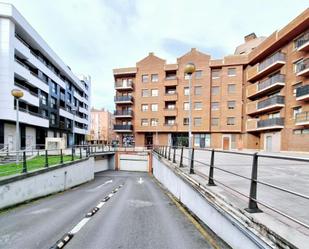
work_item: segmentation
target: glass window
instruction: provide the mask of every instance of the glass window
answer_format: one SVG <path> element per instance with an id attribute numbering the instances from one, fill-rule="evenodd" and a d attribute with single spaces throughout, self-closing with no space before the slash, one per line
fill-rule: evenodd
<path id="1" fill-rule="evenodd" d="M 277 113 L 273 113 L 268 115 L 269 119 L 275 118 L 279 118 L 280 116 L 280 112 L 275 112 Z"/>
<path id="2" fill-rule="evenodd" d="M 158 104 L 151 104 L 151 110 L 154 112 L 158 111 Z"/>
<path id="3" fill-rule="evenodd" d="M 293 96 L 296 96 L 297 89 L 302 86 L 302 85 L 301 81 L 300 83 L 298 83 L 294 85 L 293 86 Z"/>
<path id="4" fill-rule="evenodd" d="M 48 117 L 48 113 L 47 110 L 42 110 L 41 114 L 42 114 L 43 117 Z"/>
<path id="5" fill-rule="evenodd" d="M 227 120 L 227 125 L 235 125 L 235 117 L 228 117 Z"/>
<path id="6" fill-rule="evenodd" d="M 200 86 L 195 86 L 194 90 L 194 94 L 197 95 L 202 95 L 202 87 Z"/>
<path id="7" fill-rule="evenodd" d="M 189 87 L 184 87 L 184 95 L 187 96 L 189 95 Z"/>
<path id="8" fill-rule="evenodd" d="M 56 123 L 56 118 L 55 114 L 50 114 L 50 120 L 52 125 L 55 125 Z"/>
<path id="9" fill-rule="evenodd" d="M 152 89 L 151 92 L 151 96 L 156 97 L 154 96 L 158 96 L 158 89 Z"/>
<path id="10" fill-rule="evenodd" d="M 302 107 L 300 106 L 298 107 L 294 107 L 293 110 L 293 118 L 295 119 L 297 114 L 301 113 L 302 111 Z"/>
<path id="11" fill-rule="evenodd" d="M 153 119 L 155 118 L 151 119 L 151 126 L 157 126 L 158 124 L 158 119 Z"/>
<path id="12" fill-rule="evenodd" d="M 214 126 L 218 126 L 219 124 L 219 118 L 212 118 L 211 121 L 211 125 Z"/>
<path id="13" fill-rule="evenodd" d="M 183 125 L 189 125 L 189 118 L 183 118 Z"/>
<path id="14" fill-rule="evenodd" d="M 183 109 L 186 111 L 190 110 L 189 109 L 189 102 L 184 102 Z"/>
<path id="15" fill-rule="evenodd" d="M 148 81 L 148 75 L 142 75 L 142 81 L 143 83 L 147 83 Z"/>
<path id="16" fill-rule="evenodd" d="M 202 110 L 202 102 L 195 102 L 194 105 L 194 109 L 197 110 Z"/>
<path id="17" fill-rule="evenodd" d="M 142 104 L 141 107 L 142 112 L 144 112 L 148 111 L 148 104 Z"/>
<path id="18" fill-rule="evenodd" d="M 142 89 L 142 97 L 148 97 L 149 95 L 149 90 L 147 89 Z"/>
<path id="19" fill-rule="evenodd" d="M 220 78 L 221 70 L 222 69 L 213 69 L 211 73 L 212 77 L 212 79 L 215 79 Z"/>
<path id="20" fill-rule="evenodd" d="M 227 104 L 228 109 L 235 109 L 236 105 L 236 101 L 228 101 Z"/>
<path id="21" fill-rule="evenodd" d="M 219 86 L 213 86 L 212 89 L 212 95 L 219 95 L 219 89 L 220 91 Z"/>
<path id="22" fill-rule="evenodd" d="M 51 98 L 51 108 L 57 109 L 55 108 L 57 108 L 56 103 L 56 99 L 52 97 Z"/>
<path id="23" fill-rule="evenodd" d="M 219 102 L 212 102 L 211 105 L 211 110 L 219 110 Z"/>
<path id="24" fill-rule="evenodd" d="M 194 126 L 201 126 L 202 124 L 202 118 L 198 117 L 197 117 L 195 118 L 194 119 Z"/>
<path id="25" fill-rule="evenodd" d="M 57 84 L 54 82 L 51 83 L 52 92 L 55 94 L 57 94 Z"/>
<path id="26" fill-rule="evenodd" d="M 202 78 L 202 70 L 197 70 L 195 73 L 195 79 L 199 79 Z"/>
<path id="27" fill-rule="evenodd" d="M 158 74 L 151 74 L 151 82 L 158 82 Z"/>
<path id="28" fill-rule="evenodd" d="M 148 119 L 141 119 L 141 126 L 148 126 Z"/>
<path id="29" fill-rule="evenodd" d="M 228 68 L 228 76 L 236 76 L 236 68 Z"/>
<path id="30" fill-rule="evenodd" d="M 228 84 L 228 93 L 235 93 L 236 91 L 236 84 Z"/>
<path id="31" fill-rule="evenodd" d="M 47 94 L 46 94 L 42 92 L 41 93 L 41 97 L 40 95 L 41 102 L 43 105 L 47 105 Z"/>

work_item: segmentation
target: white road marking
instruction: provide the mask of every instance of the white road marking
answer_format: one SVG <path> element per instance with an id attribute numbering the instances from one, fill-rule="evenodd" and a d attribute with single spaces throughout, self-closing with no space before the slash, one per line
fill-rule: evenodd
<path id="1" fill-rule="evenodd" d="M 100 202 L 96 207 L 100 209 L 105 203 L 106 202 Z"/>
<path id="2" fill-rule="evenodd" d="M 144 182 L 140 176 L 138 183 L 141 184 Z"/>
<path id="3" fill-rule="evenodd" d="M 70 234 L 75 234 L 91 219 L 89 218 L 83 218 L 70 232 Z"/>
<path id="4" fill-rule="evenodd" d="M 58 243 L 57 247 L 58 246 L 60 248 L 61 248 L 65 245 L 63 244 L 65 243 L 62 242 Z"/>
<path id="5" fill-rule="evenodd" d="M 98 186 L 93 189 L 90 190 L 96 190 L 100 188 L 105 185 L 113 182 L 113 180 L 108 180 L 110 181 L 107 181 L 104 183 Z"/>
<path id="6" fill-rule="evenodd" d="M 108 197 L 112 197 L 114 195 L 112 193 L 108 195 Z"/>

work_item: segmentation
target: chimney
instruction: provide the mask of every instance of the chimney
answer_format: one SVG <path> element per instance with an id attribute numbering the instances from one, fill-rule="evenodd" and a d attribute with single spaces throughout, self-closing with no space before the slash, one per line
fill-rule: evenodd
<path id="1" fill-rule="evenodd" d="M 244 37 L 245 42 L 246 42 L 256 39 L 257 37 L 255 33 L 251 33 L 247 35 Z"/>

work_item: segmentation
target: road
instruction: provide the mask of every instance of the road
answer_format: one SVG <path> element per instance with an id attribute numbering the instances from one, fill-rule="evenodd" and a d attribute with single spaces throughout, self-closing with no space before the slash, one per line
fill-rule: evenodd
<path id="1" fill-rule="evenodd" d="M 118 172 L 109 171 L 97 174 L 94 181 L 62 193 L 57 194 L 11 209 L 0 214 L 0 248 L 18 249 L 49 248 L 57 244 L 66 233 L 74 231 L 74 235 L 64 248 L 81 248 L 85 249 L 108 248 L 126 248 L 130 249 L 147 248 L 180 248 L 213 248 L 211 245 L 193 224 L 156 183 L 153 178 L 144 173 Z M 85 219 L 85 214 L 99 204 L 100 209 L 89 219 Z M 106 196 L 110 196 L 109 200 L 102 201 Z"/>

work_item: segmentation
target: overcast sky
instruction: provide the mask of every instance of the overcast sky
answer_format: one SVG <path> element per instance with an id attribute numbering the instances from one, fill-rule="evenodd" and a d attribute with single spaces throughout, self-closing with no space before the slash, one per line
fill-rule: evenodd
<path id="1" fill-rule="evenodd" d="M 224 55 L 232 54 L 236 46 L 243 43 L 243 37 L 253 31 L 259 36 L 267 36 L 276 30 L 281 28 L 298 15 L 308 7 L 308 0 L 186 0 L 43 0 L 9 0 L 5 2 L 13 3 L 21 13 L 65 63 L 70 66 L 75 73 L 89 74 L 92 78 L 92 106 L 99 108 L 105 107 L 110 110 L 114 109 L 113 97 L 114 93 L 114 88 L 112 68 L 135 66 L 135 63 L 152 52 L 171 63 L 175 62 L 176 58 L 187 52 L 191 47 L 195 47 L 201 51 L 210 54 L 214 58 L 220 58 Z"/>

